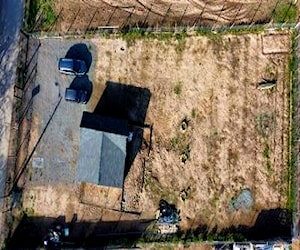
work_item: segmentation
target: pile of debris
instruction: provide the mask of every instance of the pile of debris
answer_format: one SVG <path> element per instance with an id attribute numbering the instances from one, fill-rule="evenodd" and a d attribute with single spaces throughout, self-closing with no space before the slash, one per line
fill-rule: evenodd
<path id="1" fill-rule="evenodd" d="M 159 214 L 158 221 L 159 223 L 174 224 L 178 223 L 180 221 L 180 217 L 179 215 L 180 211 L 176 209 L 175 205 L 171 204 L 164 200 L 160 200 L 159 207 Z"/>
<path id="2" fill-rule="evenodd" d="M 69 235 L 69 228 L 58 224 L 57 224 L 50 228 L 48 229 L 48 233 L 43 242 L 45 248 L 49 248 L 58 247 L 62 246 L 64 242 Z"/>

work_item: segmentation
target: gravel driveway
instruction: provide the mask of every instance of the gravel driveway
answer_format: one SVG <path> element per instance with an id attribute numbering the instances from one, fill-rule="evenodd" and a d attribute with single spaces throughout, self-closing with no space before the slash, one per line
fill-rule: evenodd
<path id="1" fill-rule="evenodd" d="M 38 54 L 37 73 L 36 80 L 32 83 L 35 87 L 39 86 L 39 92 L 33 98 L 32 118 L 30 147 L 33 148 L 44 131 L 44 133 L 33 155 L 31 163 L 28 170 L 29 174 L 29 180 L 32 185 L 44 185 L 48 183 L 74 183 L 79 149 L 80 125 L 82 112 L 87 110 L 87 105 L 68 102 L 64 100 L 65 89 L 71 85 L 73 88 L 86 88 L 91 95 L 92 85 L 90 74 L 93 67 L 91 49 L 93 45 L 86 41 L 78 40 L 46 39 L 42 39 L 40 48 Z M 58 70 L 58 61 L 60 57 L 74 57 L 85 60 L 89 69 L 88 75 L 84 77 L 77 77 L 61 74 Z M 48 127 L 45 126 L 51 120 Z M 59 103 L 61 96 L 63 100 Z M 55 112 L 54 111 L 57 105 L 58 106 Z"/>

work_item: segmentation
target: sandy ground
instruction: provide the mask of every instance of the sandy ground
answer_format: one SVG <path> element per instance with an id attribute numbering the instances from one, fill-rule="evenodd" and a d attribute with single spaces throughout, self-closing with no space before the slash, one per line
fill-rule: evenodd
<path id="1" fill-rule="evenodd" d="M 150 39 L 131 41 L 125 41 L 119 38 L 93 38 L 88 41 L 93 44 L 95 56 L 93 79 L 93 95 L 87 106 L 87 110 L 94 110 L 108 81 L 150 89 L 151 95 L 145 123 L 153 125 L 152 146 L 148 157 L 150 135 L 148 130 L 144 130 L 145 143 L 136 158 L 125 180 L 124 191 L 128 210 L 141 212 L 140 218 L 154 218 L 160 199 L 165 199 L 181 210 L 181 229 L 207 225 L 209 229 L 217 226 L 219 230 L 234 225 L 253 225 L 260 211 L 275 208 L 285 208 L 287 200 L 287 169 L 288 93 L 289 84 L 287 72 L 287 65 L 289 46 L 288 34 L 258 33 L 260 34 L 215 36 L 209 37 L 193 36 L 182 39 Z M 47 216 L 56 217 L 63 214 L 69 221 L 76 212 L 81 220 L 126 220 L 126 214 L 114 214 L 100 207 L 80 204 L 80 187 L 76 185 L 66 185 L 62 184 L 39 186 L 28 186 L 24 192 L 23 207 L 37 216 Z M 254 199 L 253 205 L 247 210 L 235 210 L 231 208 L 231 201 L 245 188 L 249 189 Z M 261 90 L 257 88 L 263 78 L 278 80 L 274 89 Z M 182 164 L 181 157 L 184 152 L 188 155 L 186 163 Z M 182 121 L 186 122 L 186 130 L 182 130 Z M 270 35 L 276 42 L 270 44 Z M 184 192 L 186 200 L 181 199 Z M 265 40 L 269 48 L 264 52 L 266 47 Z"/>
<path id="2" fill-rule="evenodd" d="M 189 26 L 198 25 L 225 25 L 244 24 L 256 22 L 266 22 L 271 21 L 271 14 L 276 6 L 276 0 L 259 1 L 261 0 L 243 1 L 215 1 L 193 0 L 181 0 L 177 1 L 163 0 L 158 1 L 156 0 L 128 0 L 124 1 L 96 0 L 72 0 L 60 1 L 54 0 L 54 8 L 59 17 L 56 23 L 47 29 L 53 31 L 76 31 L 89 29 L 93 29 L 103 26 L 136 26 L 140 27 L 151 26 L 180 26 L 185 25 Z"/>

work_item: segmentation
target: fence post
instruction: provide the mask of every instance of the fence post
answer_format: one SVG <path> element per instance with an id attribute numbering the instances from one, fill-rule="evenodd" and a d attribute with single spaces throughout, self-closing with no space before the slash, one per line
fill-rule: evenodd
<path id="1" fill-rule="evenodd" d="M 132 10 L 129 15 L 127 17 L 124 22 L 121 26 L 122 27 L 126 27 L 124 26 L 128 25 L 130 26 L 130 22 L 129 22 L 131 17 L 135 10 L 136 6 L 134 6 L 133 8 L 133 12 Z"/>
<path id="2" fill-rule="evenodd" d="M 243 2 L 242 4 L 241 2 L 240 7 L 236 13 L 235 17 L 234 18 L 233 22 L 230 28 L 231 29 L 234 25 L 237 17 L 241 10 L 243 6 Z"/>
<path id="3" fill-rule="evenodd" d="M 181 23 L 184 17 L 184 15 L 185 15 L 188 8 L 189 4 L 187 4 L 184 11 L 182 16 L 181 17 L 179 21 L 179 24 L 181 27 Z"/>
<path id="4" fill-rule="evenodd" d="M 271 13 L 271 17 L 273 20 L 273 16 L 277 8 L 279 1 L 280 1 L 282 0 L 277 0 L 277 1 L 274 8 Z"/>
<path id="5" fill-rule="evenodd" d="M 37 25 L 39 23 L 43 16 L 43 9 L 40 14 L 36 20 L 33 26 L 30 30 L 29 32 L 31 33 L 34 32 Z"/>
<path id="6" fill-rule="evenodd" d="M 202 17 L 202 16 L 206 8 L 207 3 L 206 2 L 198 18 L 195 20 L 194 25 L 196 24 L 197 27 L 199 25 L 197 24 L 201 21 Z"/>
<path id="7" fill-rule="evenodd" d="M 285 20 L 288 15 L 289 12 L 292 5 L 292 2 L 291 2 L 287 10 L 283 19 L 284 24 L 286 21 Z"/>
<path id="8" fill-rule="evenodd" d="M 225 6 L 225 2 L 224 1 L 222 8 L 219 13 L 216 20 L 216 27 L 218 23 L 218 21 L 223 11 Z M 212 26 L 212 31 L 214 29 Z"/>
<path id="9" fill-rule="evenodd" d="M 172 3 L 171 3 L 168 8 L 161 22 L 161 26 L 163 26 L 163 24 L 166 18 L 167 17 L 172 5 Z"/>
<path id="10" fill-rule="evenodd" d="M 97 7 L 89 23 L 88 24 L 84 33 L 86 34 L 89 29 L 90 26 L 95 16 L 98 11 L 98 9 Z"/>
<path id="11" fill-rule="evenodd" d="M 76 14 L 75 12 L 75 15 L 68 29 L 67 28 L 67 32 L 69 32 L 71 28 L 73 25 L 73 24 L 75 21 L 80 11 L 80 7 L 77 12 Z"/>
<path id="12" fill-rule="evenodd" d="M 143 28 L 146 24 L 146 22 L 152 9 L 153 4 L 151 2 L 150 8 L 149 8 L 145 18 L 142 24 L 142 26 Z"/>
<path id="13" fill-rule="evenodd" d="M 61 14 L 63 10 L 63 7 L 62 7 L 59 12 L 59 13 L 56 17 L 52 24 L 51 24 L 47 30 L 47 32 L 53 31 L 52 30 L 52 29 L 55 25 L 60 17 Z"/>
<path id="14" fill-rule="evenodd" d="M 256 15 L 258 11 L 261 6 L 262 2 L 262 0 L 261 0 L 257 8 L 256 9 L 254 14 L 251 20 L 250 24 L 251 26 L 253 22 Z"/>
<path id="15" fill-rule="evenodd" d="M 109 21 L 107 21 L 105 26 L 109 26 L 109 24 L 113 16 L 118 8 L 118 6 L 116 6 L 113 11 L 108 20 Z"/>

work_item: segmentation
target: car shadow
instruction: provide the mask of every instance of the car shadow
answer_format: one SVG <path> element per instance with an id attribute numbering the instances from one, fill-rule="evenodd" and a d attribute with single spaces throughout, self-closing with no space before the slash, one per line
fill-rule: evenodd
<path id="1" fill-rule="evenodd" d="M 69 87 L 69 88 L 77 90 L 86 90 L 87 92 L 87 103 L 90 99 L 93 91 L 93 85 L 91 81 L 89 79 L 88 75 L 84 75 L 79 77 L 78 76 L 74 78 Z"/>
<path id="2" fill-rule="evenodd" d="M 87 72 L 89 71 L 92 61 L 92 55 L 88 48 L 86 44 L 82 43 L 78 43 L 70 47 L 70 48 L 67 53 L 66 52 L 65 58 L 69 58 L 82 60 L 85 61 L 87 68 Z"/>

